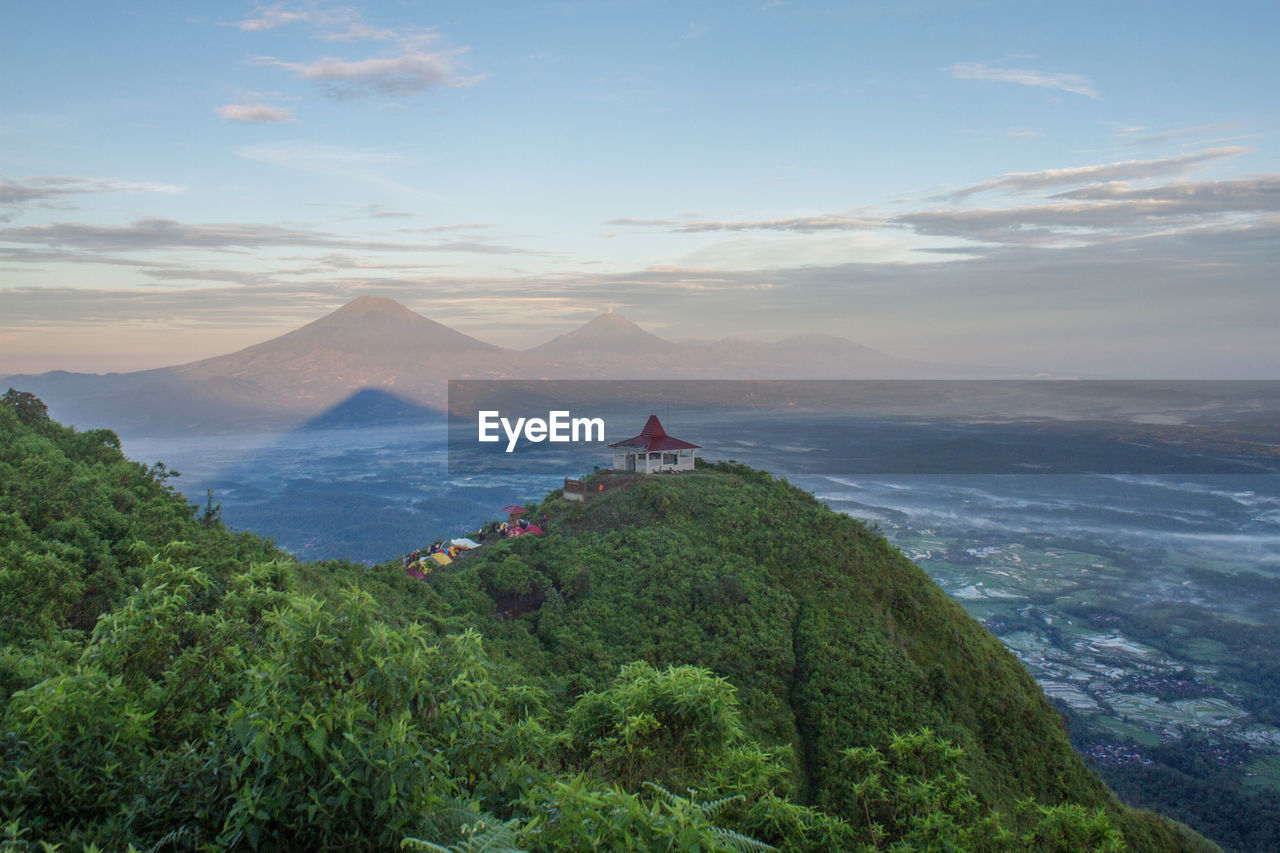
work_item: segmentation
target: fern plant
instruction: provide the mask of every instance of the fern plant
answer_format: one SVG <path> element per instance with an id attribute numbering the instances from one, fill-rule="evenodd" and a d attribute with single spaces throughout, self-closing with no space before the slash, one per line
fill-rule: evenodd
<path id="1" fill-rule="evenodd" d="M 676 812 L 687 810 L 699 813 L 711 826 L 711 831 L 717 841 L 736 853 L 762 853 L 766 851 L 776 851 L 778 848 L 745 835 L 734 830 L 716 825 L 715 821 L 723 810 L 730 805 L 743 803 L 746 798 L 740 794 L 705 802 L 698 802 L 692 799 L 678 796 L 657 783 L 645 781 L 642 786 L 653 791 Z"/>
<path id="2" fill-rule="evenodd" d="M 406 837 L 401 844 L 401 848 L 432 853 L 525 853 L 518 845 L 517 833 L 520 821 L 514 818 L 506 821 L 500 821 L 493 815 L 480 811 L 470 804 L 458 801 L 434 813 L 427 822 L 428 829 L 435 837 L 457 839 L 447 845 L 414 837 Z"/>

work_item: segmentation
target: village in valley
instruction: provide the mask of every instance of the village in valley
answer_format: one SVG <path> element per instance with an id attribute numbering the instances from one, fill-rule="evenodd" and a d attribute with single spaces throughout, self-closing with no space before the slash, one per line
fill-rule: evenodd
<path id="1" fill-rule="evenodd" d="M 1234 657 L 1220 639 L 1194 635 L 1172 615 L 1162 631 L 1152 630 L 1161 616 L 1204 604 L 1201 576 L 1183 575 L 1168 563 L 1136 595 L 1132 579 L 1133 565 L 1124 554 L 1088 553 L 1075 543 L 1054 543 L 1033 536 L 1018 542 L 1014 533 L 975 535 L 889 523 L 884 533 L 1013 652 L 1049 697 L 1088 733 L 1077 746 L 1097 765 L 1117 767 L 1152 764 L 1148 749 L 1199 735 L 1217 764 L 1237 767 L 1247 783 L 1280 789 L 1280 729 L 1252 713 L 1265 698 L 1265 686 L 1248 683 L 1238 668 L 1222 664 Z M 1257 620 L 1246 613 L 1235 613 L 1241 625 Z"/>

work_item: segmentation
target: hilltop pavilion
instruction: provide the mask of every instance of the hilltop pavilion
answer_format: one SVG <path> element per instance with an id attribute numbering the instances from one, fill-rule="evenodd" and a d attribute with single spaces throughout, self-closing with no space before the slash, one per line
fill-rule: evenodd
<path id="1" fill-rule="evenodd" d="M 663 428 L 656 415 L 650 415 L 641 433 L 634 437 L 610 444 L 614 451 L 613 470 L 643 473 L 675 472 L 693 470 L 695 466 L 695 453 L 700 446 L 669 436 Z"/>

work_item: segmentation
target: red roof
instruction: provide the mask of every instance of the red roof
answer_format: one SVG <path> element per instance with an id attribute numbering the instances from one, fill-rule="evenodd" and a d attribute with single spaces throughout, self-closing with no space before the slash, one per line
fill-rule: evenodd
<path id="1" fill-rule="evenodd" d="M 610 447 L 629 447 L 642 448 L 649 452 L 681 450 L 686 449 L 699 449 L 700 446 L 667 435 L 656 415 L 650 415 L 641 433 L 637 436 L 610 444 Z"/>

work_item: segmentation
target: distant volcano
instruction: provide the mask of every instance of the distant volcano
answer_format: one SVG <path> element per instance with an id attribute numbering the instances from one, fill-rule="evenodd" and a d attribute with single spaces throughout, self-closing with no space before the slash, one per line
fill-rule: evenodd
<path id="1" fill-rule="evenodd" d="M 275 396 L 282 405 L 298 404 L 308 409 L 334 403 L 362 388 L 383 388 L 415 402 L 441 403 L 443 398 L 442 378 L 501 378 L 516 375 L 527 356 L 489 344 L 423 317 L 391 299 L 364 295 L 304 327 L 237 352 L 172 368 L 175 374 L 190 381 L 225 376 L 257 387 Z"/>
<path id="2" fill-rule="evenodd" d="M 776 342 L 730 339 L 711 341 L 672 342 L 650 333 L 614 312 L 599 315 L 583 326 L 527 351 L 554 364 L 552 375 L 567 377 L 585 376 L 603 378 L 744 378 L 767 379 L 874 378 L 891 379 L 956 374 L 952 369 L 900 359 L 833 335 L 799 335 Z"/>
<path id="3" fill-rule="evenodd" d="M 367 359 L 401 359 L 411 351 L 413 355 L 472 352 L 499 352 L 500 348 L 483 342 L 420 315 L 392 299 L 362 295 L 333 312 L 294 331 L 230 355 L 207 360 L 196 364 L 224 363 L 227 359 L 251 360 L 258 357 L 268 360 L 322 350 L 345 351 Z"/>
<path id="4" fill-rule="evenodd" d="M 616 313 L 610 312 L 599 315 L 578 329 L 562 335 L 531 349 L 530 353 L 553 361 L 574 361 L 588 353 L 592 356 L 609 355 L 637 358 L 654 357 L 668 357 L 678 352 L 680 347 L 643 329 Z"/>

